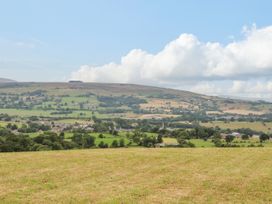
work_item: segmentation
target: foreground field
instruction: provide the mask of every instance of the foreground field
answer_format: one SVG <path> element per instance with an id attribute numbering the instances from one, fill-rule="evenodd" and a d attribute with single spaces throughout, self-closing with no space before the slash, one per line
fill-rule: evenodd
<path id="1" fill-rule="evenodd" d="M 127 149 L 116 149 L 63 151 L 16 153 L 0 153 L 0 203 L 7 203 L 219 203 L 267 203 L 272 202 L 272 161 L 270 157 L 272 153 L 272 148 L 243 148 L 235 149 L 227 148 L 223 149 L 211 148 L 187 149 L 158 149 L 131 148 Z"/>

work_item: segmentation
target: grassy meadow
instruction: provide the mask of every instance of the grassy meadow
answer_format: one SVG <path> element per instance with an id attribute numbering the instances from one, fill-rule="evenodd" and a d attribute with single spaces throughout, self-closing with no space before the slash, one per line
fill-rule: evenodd
<path id="1" fill-rule="evenodd" d="M 5 153 L 0 154 L 0 203 L 272 203 L 272 161 L 270 157 L 272 153 L 272 148 L 202 148 L 190 149 L 170 148 L 166 149 L 126 148 L 121 149 L 106 149 L 84 150 L 37 152 Z"/>
<path id="2" fill-rule="evenodd" d="M 271 132 L 272 130 L 272 122 L 264 122 L 266 123 L 260 122 L 256 122 L 258 121 L 252 122 L 242 122 L 236 121 L 232 122 L 214 121 L 213 122 L 203 123 L 201 123 L 202 126 L 209 127 L 217 127 L 217 126 L 222 129 L 234 129 L 245 128 L 249 128 L 256 131 Z"/>

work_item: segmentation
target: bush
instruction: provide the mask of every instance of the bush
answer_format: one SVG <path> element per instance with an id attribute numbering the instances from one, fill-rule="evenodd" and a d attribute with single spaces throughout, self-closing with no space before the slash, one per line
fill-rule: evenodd
<path id="1" fill-rule="evenodd" d="M 102 140 L 98 145 L 99 148 L 108 148 L 108 144 L 103 142 Z"/>
<path id="2" fill-rule="evenodd" d="M 32 151 L 45 151 L 52 150 L 52 148 L 48 147 L 50 146 L 39 144 L 35 144 L 32 149 Z"/>
<path id="3" fill-rule="evenodd" d="M 98 138 L 105 138 L 105 137 L 101 132 L 98 136 Z"/>
<path id="4" fill-rule="evenodd" d="M 160 133 L 157 138 L 157 143 L 163 143 L 162 135 Z"/>
<path id="5" fill-rule="evenodd" d="M 95 137 L 85 134 L 83 137 L 84 143 L 83 141 L 84 145 L 83 143 L 83 148 L 89 148 L 95 146 Z"/>
<path id="6" fill-rule="evenodd" d="M 264 133 L 262 133 L 259 138 L 259 139 L 261 143 L 269 139 L 269 135 L 268 135 Z"/>
<path id="7" fill-rule="evenodd" d="M 121 147 L 125 147 L 125 141 L 122 137 L 119 141 L 119 146 Z"/>
<path id="8" fill-rule="evenodd" d="M 226 135 L 225 140 L 228 144 L 229 143 L 233 141 L 235 137 L 232 135 Z"/>
<path id="9" fill-rule="evenodd" d="M 119 135 L 117 134 L 119 134 L 117 130 L 113 130 L 112 133 L 112 135 L 117 136 Z"/>
<path id="10" fill-rule="evenodd" d="M 245 134 L 243 134 L 241 138 L 243 139 L 241 140 L 248 140 L 249 139 L 249 135 Z"/>
<path id="11" fill-rule="evenodd" d="M 115 148 L 119 147 L 118 141 L 117 140 L 113 140 L 111 146 L 111 147 Z"/>
<path id="12" fill-rule="evenodd" d="M 247 146 L 249 147 L 256 147 L 254 143 L 253 145 L 252 143 Z"/>
<path id="13" fill-rule="evenodd" d="M 195 147 L 195 144 L 189 141 L 188 144 L 187 142 L 188 147 Z"/>
<path id="14" fill-rule="evenodd" d="M 177 142 L 178 142 L 180 147 L 195 147 L 195 143 L 194 145 L 193 143 L 189 141 L 189 137 L 190 139 L 188 132 L 186 131 L 182 131 L 181 133 L 180 131 L 177 137 Z"/>

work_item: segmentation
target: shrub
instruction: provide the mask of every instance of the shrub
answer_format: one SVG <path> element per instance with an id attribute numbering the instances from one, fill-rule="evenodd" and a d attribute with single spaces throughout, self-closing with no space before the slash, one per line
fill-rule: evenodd
<path id="1" fill-rule="evenodd" d="M 102 140 L 98 145 L 99 148 L 108 148 L 108 144 L 103 142 Z"/>
<path id="2" fill-rule="evenodd" d="M 262 133 L 259 138 L 260 142 L 262 143 L 264 141 L 269 139 L 269 135 L 268 135 L 264 133 Z"/>
<path id="3" fill-rule="evenodd" d="M 111 147 L 116 148 L 119 146 L 118 141 L 117 140 L 113 140 L 111 146 Z"/>
<path id="4" fill-rule="evenodd" d="M 121 147 L 125 147 L 125 141 L 122 137 L 119 141 L 119 146 Z"/>
<path id="5" fill-rule="evenodd" d="M 247 146 L 249 147 L 255 147 L 255 144 L 252 144 L 252 143 Z"/>
<path id="6" fill-rule="evenodd" d="M 229 143 L 233 141 L 235 137 L 232 135 L 226 135 L 225 140 L 228 144 Z"/>
<path id="7" fill-rule="evenodd" d="M 101 132 L 98 136 L 98 138 L 105 138 L 105 137 Z"/>
<path id="8" fill-rule="evenodd" d="M 163 134 L 159 134 L 157 138 L 157 143 L 162 143 L 163 142 L 162 135 Z"/>
<path id="9" fill-rule="evenodd" d="M 248 140 L 249 139 L 249 135 L 245 134 L 243 134 L 241 138 L 243 139 L 241 140 Z"/>

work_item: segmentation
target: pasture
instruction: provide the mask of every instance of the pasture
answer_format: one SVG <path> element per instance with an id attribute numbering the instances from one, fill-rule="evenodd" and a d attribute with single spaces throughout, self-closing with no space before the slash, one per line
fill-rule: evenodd
<path id="1" fill-rule="evenodd" d="M 215 127 L 217 126 L 222 129 L 234 129 L 245 128 L 249 128 L 253 130 L 258 131 L 271 132 L 272 128 L 272 122 L 264 122 L 266 123 L 260 122 L 242 122 L 236 121 L 232 122 L 214 121 L 213 122 L 203 123 L 201 123 L 202 126 L 209 127 Z"/>
<path id="2" fill-rule="evenodd" d="M 35 116 L 42 117 L 49 117 L 70 118 L 76 118 L 74 119 L 75 121 L 79 118 L 90 118 L 93 116 L 92 111 L 84 110 L 75 110 L 71 112 L 73 113 L 63 114 L 51 114 L 56 111 L 52 110 L 44 110 L 34 109 L 30 110 L 18 109 L 0 109 L 0 113 L 5 114 L 7 114 L 11 116 L 16 116 L 24 118 L 25 117 Z M 95 116 L 99 118 L 106 118 L 104 117 L 110 118 L 116 115 L 112 114 L 107 114 L 109 115 L 103 114 L 95 113 Z"/>
<path id="3" fill-rule="evenodd" d="M 238 145 L 242 147 L 247 147 L 251 145 L 254 145 L 255 147 L 261 144 L 258 138 L 251 138 L 247 140 L 243 140 L 239 138 L 237 138 L 231 143 Z M 215 146 L 211 139 L 206 140 L 206 141 L 202 139 L 190 139 L 190 142 L 194 144 L 196 148 L 210 148 L 215 147 Z M 174 138 L 163 138 L 163 142 L 167 145 L 171 144 L 173 145 L 178 144 L 176 139 Z M 272 141 L 270 140 L 262 142 L 263 147 L 272 147 Z M 225 143 L 224 141 L 221 142 Z"/>
<path id="4" fill-rule="evenodd" d="M 170 148 L 166 149 L 125 148 L 121 149 L 103 149 L 83 150 L 15 153 L 0 153 L 0 203 L 7 203 L 268 203 L 272 202 L 272 161 L 269 157 L 272 153 L 272 148 L 204 148 L 190 149 Z"/>

